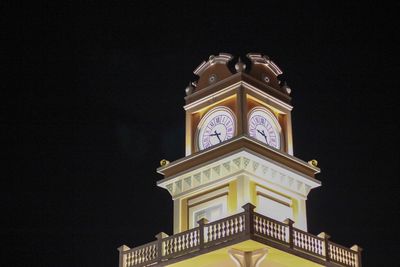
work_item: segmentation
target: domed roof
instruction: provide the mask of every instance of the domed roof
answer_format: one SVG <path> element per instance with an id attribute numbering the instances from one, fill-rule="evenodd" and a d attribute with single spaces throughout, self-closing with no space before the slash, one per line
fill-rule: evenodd
<path id="1" fill-rule="evenodd" d="M 213 55 L 209 56 L 208 60 L 203 62 L 194 70 L 194 74 L 200 78 L 194 83 L 195 87 L 192 92 L 194 93 L 219 83 L 232 76 L 241 75 L 246 75 L 256 80 L 265 86 L 284 93 L 288 95 L 290 91 L 286 84 L 282 83 L 278 78 L 283 72 L 281 70 L 269 57 L 258 53 L 248 53 L 246 56 L 250 64 L 249 69 L 244 61 L 243 63 L 239 57 L 237 63 L 233 65 L 231 62 L 234 57 L 233 55 L 226 53 L 221 53 L 216 56 Z"/>

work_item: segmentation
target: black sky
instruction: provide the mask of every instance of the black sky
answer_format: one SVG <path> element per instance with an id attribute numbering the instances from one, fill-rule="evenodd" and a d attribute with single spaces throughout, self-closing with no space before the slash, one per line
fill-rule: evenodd
<path id="1" fill-rule="evenodd" d="M 249 52 L 258 52 L 268 55 L 284 72 L 284 77 L 293 91 L 293 122 L 295 155 L 303 160 L 318 159 L 322 172 L 318 177 L 324 185 L 311 192 L 307 203 L 309 231 L 315 234 L 324 231 L 331 235 L 334 242 L 347 246 L 357 243 L 364 248 L 364 266 L 397 266 L 399 205 L 399 168 L 397 103 L 399 66 L 396 38 L 400 24 L 395 20 L 400 4 L 392 6 L 362 1 L 333 2 L 325 5 L 270 1 L 259 3 L 208 3 L 202 2 L 180 5 L 168 2 L 139 4 L 134 1 L 122 4 L 111 2 L 106 5 L 95 3 L 83 5 L 34 3 L 30 6 L 9 6 L 5 4 L 3 37 L 12 47 L 2 49 L 2 55 L 12 60 L 2 62 L 3 79 L 1 117 L 2 167 L 0 238 L 2 244 L 0 266 L 10 262 L 14 266 L 118 266 L 117 247 L 123 244 L 133 246 L 152 241 L 158 232 L 172 233 L 172 202 L 168 193 L 154 185 L 162 177 L 155 172 L 161 158 L 174 160 L 184 156 L 184 87 L 196 78 L 191 72 L 211 54 L 226 52 L 243 57 Z"/>

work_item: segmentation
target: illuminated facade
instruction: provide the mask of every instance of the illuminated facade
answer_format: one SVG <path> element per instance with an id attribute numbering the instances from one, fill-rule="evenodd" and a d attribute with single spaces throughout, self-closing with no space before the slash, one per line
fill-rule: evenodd
<path id="1" fill-rule="evenodd" d="M 120 247 L 120 267 L 147 266 L 243 266 L 273 267 L 284 266 L 361 266 L 361 249 L 357 246 L 346 248 L 329 241 L 329 236 L 323 232 L 316 236 L 307 232 L 306 200 L 310 190 L 322 185 L 314 176 L 320 172 L 316 161 L 305 162 L 293 156 L 290 88 L 277 79 L 282 72 L 268 57 L 253 53 L 247 55 L 251 65 L 249 69 L 240 60 L 232 67 L 230 63 L 233 56 L 222 53 L 201 63 L 194 73 L 200 78 L 186 88 L 186 156 L 173 162 L 163 161 L 157 171 L 165 177 L 157 183 L 170 193 L 174 202 L 174 233 L 170 236 L 160 232 L 156 241 L 132 249 L 124 245 Z"/>

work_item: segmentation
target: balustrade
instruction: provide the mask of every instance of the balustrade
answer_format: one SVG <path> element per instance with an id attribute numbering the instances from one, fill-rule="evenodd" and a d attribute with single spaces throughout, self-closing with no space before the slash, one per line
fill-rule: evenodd
<path id="1" fill-rule="evenodd" d="M 157 248 L 157 241 L 152 242 L 133 249 L 129 250 L 124 253 L 125 262 L 126 262 L 125 266 L 127 267 L 140 266 L 145 266 L 145 265 L 153 263 L 157 258 L 158 253 Z"/>
<path id="2" fill-rule="evenodd" d="M 171 236 L 162 239 L 162 246 L 164 253 L 161 257 L 170 258 L 175 257 L 181 254 L 185 254 L 192 250 L 197 248 L 200 242 L 199 233 L 199 227 Z"/>
<path id="3" fill-rule="evenodd" d="M 260 235 L 263 237 L 267 237 L 268 239 L 272 239 L 286 243 L 288 243 L 288 236 L 287 225 L 284 224 L 280 222 L 264 216 L 259 214 L 255 214 L 254 219 L 254 223 L 255 233 Z"/>
<path id="4" fill-rule="evenodd" d="M 358 256 L 357 252 L 334 243 L 330 242 L 328 242 L 329 252 L 331 261 L 337 263 L 352 267 L 359 267 L 360 265 L 358 261 Z"/>
<path id="5" fill-rule="evenodd" d="M 314 254 L 318 256 L 323 256 L 324 254 L 323 246 L 324 239 L 321 238 L 300 230 L 298 229 L 293 229 L 293 241 L 294 245 L 297 249 L 305 251 L 305 252 Z"/>
<path id="6" fill-rule="evenodd" d="M 130 249 L 123 245 L 120 250 L 120 267 L 136 267 L 152 265 L 174 259 L 195 252 L 201 252 L 206 247 L 208 252 L 213 248 L 217 249 L 224 245 L 223 243 L 242 237 L 248 237 L 250 240 L 254 235 L 261 239 L 272 241 L 278 244 L 283 245 L 290 249 L 299 251 L 315 257 L 320 260 L 328 262 L 330 261 L 341 266 L 352 267 L 361 267 L 361 249 L 358 247 L 350 249 L 336 244 L 328 240 L 329 236 L 323 233 L 317 236 L 308 233 L 293 227 L 293 222 L 289 219 L 283 223 L 254 212 L 254 206 L 248 203 L 244 207 L 244 212 L 209 223 L 205 219 L 199 220 L 199 226 L 190 230 L 169 236 L 162 233 L 157 236 L 157 241 L 152 242 L 139 247 Z"/>
<path id="7" fill-rule="evenodd" d="M 245 228 L 244 221 L 244 214 L 243 213 L 235 215 L 204 225 L 204 234 L 205 232 L 204 238 L 204 242 L 209 246 L 218 242 L 225 242 L 232 237 L 237 235 L 243 232 Z"/>

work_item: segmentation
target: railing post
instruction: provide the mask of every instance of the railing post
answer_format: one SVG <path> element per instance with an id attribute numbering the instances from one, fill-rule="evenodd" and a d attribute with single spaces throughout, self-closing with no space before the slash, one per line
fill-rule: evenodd
<path id="1" fill-rule="evenodd" d="M 361 253 L 363 249 L 359 246 L 357 245 L 353 245 L 350 249 L 356 252 L 357 252 L 357 260 L 356 267 L 361 267 L 362 265 Z"/>
<path id="2" fill-rule="evenodd" d="M 208 222 L 209 221 L 205 218 L 202 218 L 197 222 L 199 226 L 199 248 L 202 249 L 204 248 L 205 238 L 205 234 L 204 227 Z"/>
<path id="3" fill-rule="evenodd" d="M 124 245 L 123 245 L 118 248 L 119 254 L 119 267 L 126 267 L 126 255 L 124 255 L 124 252 L 131 249 L 128 246 Z"/>
<path id="4" fill-rule="evenodd" d="M 251 236 L 254 234 L 254 211 L 255 207 L 253 204 L 249 203 L 246 204 L 241 207 L 244 209 L 245 213 L 245 234 Z"/>
<path id="5" fill-rule="evenodd" d="M 163 242 L 163 238 L 165 238 L 169 236 L 165 233 L 163 232 L 159 232 L 155 237 L 157 238 L 157 261 L 159 264 L 162 260 L 162 256 L 163 257 L 165 253 L 164 252 Z"/>
<path id="6" fill-rule="evenodd" d="M 294 234 L 293 227 L 294 221 L 289 218 L 288 218 L 284 220 L 284 223 L 288 225 L 288 233 L 289 233 L 288 237 L 289 247 L 292 248 L 294 247 Z"/>
<path id="7" fill-rule="evenodd" d="M 324 240 L 323 245 L 324 243 L 324 252 L 326 261 L 329 262 L 331 258 L 330 259 L 329 245 L 328 240 L 329 242 L 330 235 L 326 234 L 328 233 L 322 232 L 319 235 L 318 233 L 318 237 L 323 238 Z"/>

